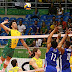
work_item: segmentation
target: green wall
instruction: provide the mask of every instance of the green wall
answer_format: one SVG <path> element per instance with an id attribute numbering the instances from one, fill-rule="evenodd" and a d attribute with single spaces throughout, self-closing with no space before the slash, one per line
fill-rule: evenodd
<path id="1" fill-rule="evenodd" d="M 30 10 L 20 9 L 7 9 L 7 15 L 22 15 L 33 14 L 34 10 L 35 9 Z M 39 9 L 40 15 L 48 14 L 48 9 Z M 0 15 L 5 15 L 5 9 L 0 9 Z M 68 11 L 69 13 L 69 10 Z"/>

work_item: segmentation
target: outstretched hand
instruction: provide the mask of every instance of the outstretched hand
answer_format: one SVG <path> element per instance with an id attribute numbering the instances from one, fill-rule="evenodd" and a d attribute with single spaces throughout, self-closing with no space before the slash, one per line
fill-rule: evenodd
<path id="1" fill-rule="evenodd" d="M 5 24 L 9 23 L 8 20 L 9 19 L 4 20 L 3 24 L 4 23 Z"/>
<path id="2" fill-rule="evenodd" d="M 28 50 L 28 53 L 31 55 L 32 54 L 30 50 Z"/>
<path id="3" fill-rule="evenodd" d="M 61 38 L 61 33 L 59 33 L 58 36 L 58 38 Z"/>
<path id="4" fill-rule="evenodd" d="M 68 35 L 69 34 L 69 30 L 65 30 L 67 31 L 64 33 Z"/>
<path id="5" fill-rule="evenodd" d="M 55 28 L 56 33 L 57 32 L 59 28 L 58 27 L 57 25 Z"/>

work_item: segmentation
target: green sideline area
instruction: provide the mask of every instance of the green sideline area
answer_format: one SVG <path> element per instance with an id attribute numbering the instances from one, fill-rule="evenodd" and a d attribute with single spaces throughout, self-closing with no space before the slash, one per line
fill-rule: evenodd
<path id="1" fill-rule="evenodd" d="M 7 15 L 22 15 L 33 14 L 33 12 L 36 10 L 34 9 L 28 10 L 22 9 L 7 9 Z M 38 10 L 40 13 L 40 15 L 48 14 L 48 9 L 38 9 Z M 5 15 L 5 9 L 1 8 L 3 9 L 0 9 L 0 15 Z M 70 12 L 70 10 L 67 10 L 67 12 Z"/>
<path id="2" fill-rule="evenodd" d="M 13 57 L 20 58 L 28 58 L 28 54 L 29 55 L 27 50 L 25 49 L 15 49 L 15 51 Z M 44 59 L 45 58 L 46 48 L 40 48 L 41 52 L 41 57 L 40 58 Z M 3 49 L 4 48 L 0 48 L 0 56 L 1 56 Z"/>
<path id="3" fill-rule="evenodd" d="M 18 58 L 28 58 L 28 54 L 29 55 L 27 50 L 25 49 L 15 49 L 15 51 L 13 57 Z M 41 57 L 40 58 L 44 59 L 45 57 L 46 48 L 40 48 L 41 52 Z M 0 48 L 0 58 L 2 53 L 3 52 L 3 48 Z M 3 67 L 3 63 L 0 68 L 1 71 Z M 7 72 L 7 71 L 8 70 L 4 71 Z"/>

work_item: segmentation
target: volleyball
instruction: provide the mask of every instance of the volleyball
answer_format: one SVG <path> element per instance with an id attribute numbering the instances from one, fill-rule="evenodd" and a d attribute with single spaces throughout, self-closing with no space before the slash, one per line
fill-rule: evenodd
<path id="1" fill-rule="evenodd" d="M 29 10 L 31 9 L 31 3 L 25 3 L 24 5 L 24 9 Z"/>

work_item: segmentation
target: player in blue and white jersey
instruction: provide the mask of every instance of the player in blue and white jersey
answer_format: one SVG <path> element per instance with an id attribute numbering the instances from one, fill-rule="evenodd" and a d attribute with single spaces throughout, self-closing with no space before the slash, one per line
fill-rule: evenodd
<path id="1" fill-rule="evenodd" d="M 69 50 L 70 44 L 70 42 L 69 41 L 65 41 L 68 35 L 67 32 L 60 42 L 57 47 L 58 49 L 61 53 L 60 54 L 59 61 L 60 65 L 59 63 L 60 68 L 60 72 L 71 72 L 69 60 L 70 60 L 71 50 L 70 48 Z M 62 47 L 62 46 L 64 42 L 64 47 Z"/>
<path id="2" fill-rule="evenodd" d="M 57 48 L 57 44 L 58 45 L 56 41 L 51 41 L 52 39 L 53 34 L 57 31 L 58 31 L 58 27 L 56 27 L 50 34 L 47 40 L 47 48 L 46 53 L 45 64 L 45 68 L 46 70 L 44 71 L 49 72 L 57 72 L 56 65 L 57 65 L 56 62 L 58 55 L 59 57 L 59 52 Z"/>

